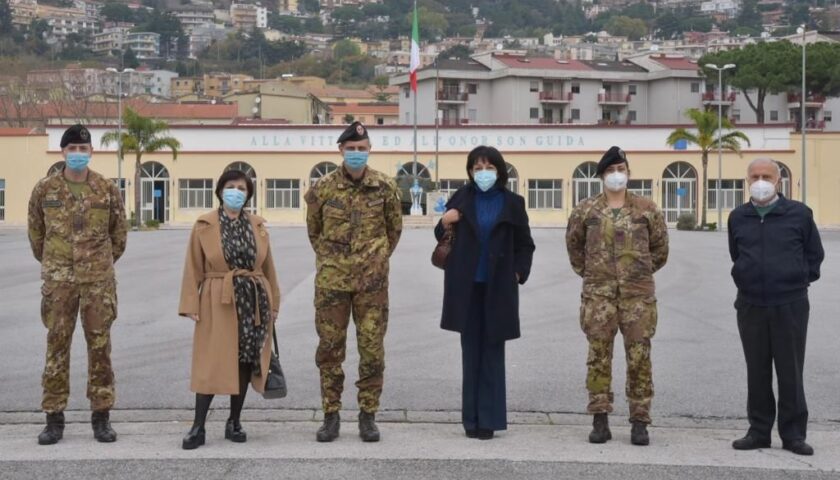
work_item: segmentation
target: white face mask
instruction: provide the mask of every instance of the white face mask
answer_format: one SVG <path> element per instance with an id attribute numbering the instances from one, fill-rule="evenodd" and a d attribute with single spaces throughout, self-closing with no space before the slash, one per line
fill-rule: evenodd
<path id="1" fill-rule="evenodd" d="M 617 171 L 616 172 L 612 172 L 606 175 L 604 179 L 604 183 L 607 189 L 611 191 L 616 192 L 620 191 L 626 188 L 628 177 L 626 173 Z"/>
<path id="2" fill-rule="evenodd" d="M 750 185 L 750 192 L 751 196 L 755 201 L 763 203 L 772 199 L 777 193 L 775 185 L 769 181 L 763 180 L 757 180 Z"/>

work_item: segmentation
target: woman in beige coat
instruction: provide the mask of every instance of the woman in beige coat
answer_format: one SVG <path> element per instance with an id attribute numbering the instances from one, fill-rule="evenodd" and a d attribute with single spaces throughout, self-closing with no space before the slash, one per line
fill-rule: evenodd
<path id="1" fill-rule="evenodd" d="M 193 228 L 186 257 L 180 299 L 179 314 L 195 321 L 191 382 L 191 390 L 196 393 L 195 421 L 182 443 L 183 449 L 193 449 L 205 444 L 205 419 L 215 394 L 229 394 L 231 411 L 225 430 L 225 438 L 235 442 L 246 442 L 246 435 L 240 424 L 240 417 L 249 381 L 256 391 L 263 392 L 271 353 L 271 339 L 280 301 L 280 294 L 272 258 L 268 233 L 263 218 L 248 213 L 242 208 L 253 195 L 254 185 L 244 172 L 233 170 L 224 173 L 217 182 L 215 193 L 221 204 L 220 208 L 200 217 Z"/>

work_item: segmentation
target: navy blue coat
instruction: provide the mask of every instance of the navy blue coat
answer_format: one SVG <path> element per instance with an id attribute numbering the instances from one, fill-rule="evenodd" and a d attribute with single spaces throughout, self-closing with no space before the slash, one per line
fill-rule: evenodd
<path id="1" fill-rule="evenodd" d="M 535 247 L 531 234 L 523 197 L 504 189 L 504 205 L 494 226 L 491 231 L 488 248 L 489 262 L 486 289 L 486 338 L 493 343 L 520 337 L 518 285 L 526 282 L 529 276 Z M 476 187 L 471 182 L 454 193 L 447 204 L 447 209 L 458 209 L 463 217 L 455 225 L 455 242 L 447 260 L 445 271 L 441 328 L 462 333 L 470 315 L 470 300 L 480 253 L 479 232 L 475 204 Z M 444 226 L 439 222 L 435 229 L 435 235 L 438 240 L 444 235 Z"/>
<path id="2" fill-rule="evenodd" d="M 733 264 L 731 273 L 738 290 L 738 299 L 754 306 L 772 306 L 784 304 L 806 297 L 809 284 L 820 278 L 820 266 L 824 258 L 824 252 L 818 231 L 813 219 L 812 211 L 802 203 L 780 196 L 774 208 L 762 219 L 752 203 L 743 204 L 731 212 L 728 220 L 729 248 Z"/>

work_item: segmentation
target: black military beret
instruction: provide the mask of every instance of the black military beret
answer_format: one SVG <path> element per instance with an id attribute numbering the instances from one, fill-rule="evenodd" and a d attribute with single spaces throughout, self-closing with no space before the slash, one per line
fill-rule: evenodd
<path id="1" fill-rule="evenodd" d="M 69 144 L 91 144 L 91 136 L 89 131 L 79 123 L 68 128 L 64 133 L 61 139 L 60 146 L 61 148 L 65 148 Z"/>
<path id="2" fill-rule="evenodd" d="M 368 139 L 368 133 L 366 128 L 359 122 L 355 121 L 342 133 L 338 139 L 337 143 L 341 144 L 348 141 L 358 141 Z"/>
<path id="3" fill-rule="evenodd" d="M 623 163 L 628 163 L 625 152 L 617 146 L 612 146 L 602 157 L 597 166 L 596 174 L 600 177 L 611 165 Z"/>

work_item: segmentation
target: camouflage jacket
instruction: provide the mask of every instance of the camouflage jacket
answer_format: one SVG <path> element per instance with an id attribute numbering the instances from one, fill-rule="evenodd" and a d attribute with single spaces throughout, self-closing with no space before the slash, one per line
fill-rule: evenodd
<path id="1" fill-rule="evenodd" d="M 388 287 L 389 259 L 396 247 L 402 230 L 401 196 L 395 182 L 385 175 L 368 167 L 363 178 L 354 182 L 342 167 L 320 179 L 306 194 L 308 235 L 316 255 L 317 276 L 316 287 L 344 291 L 370 291 Z"/>
<path id="2" fill-rule="evenodd" d="M 572 267 L 577 274 L 584 278 L 583 296 L 596 295 L 610 297 L 653 296 L 655 292 L 653 274 L 665 265 L 668 255 L 668 238 L 667 227 L 661 212 L 652 201 L 628 192 L 625 204 L 616 217 L 607 202 L 606 195 L 601 194 L 583 201 L 573 211 L 569 220 L 566 236 L 567 249 Z"/>
<path id="3" fill-rule="evenodd" d="M 120 258 L 126 248 L 127 232 L 125 212 L 120 192 L 115 184 L 94 171 L 89 171 L 87 182 L 89 191 L 80 201 L 72 194 L 63 175 L 63 171 L 59 171 L 38 182 L 33 190 L 28 207 L 28 234 L 34 257 L 41 263 L 42 279 L 46 281 L 56 281 L 86 283 L 102 281 L 114 277 L 114 262 Z"/>

